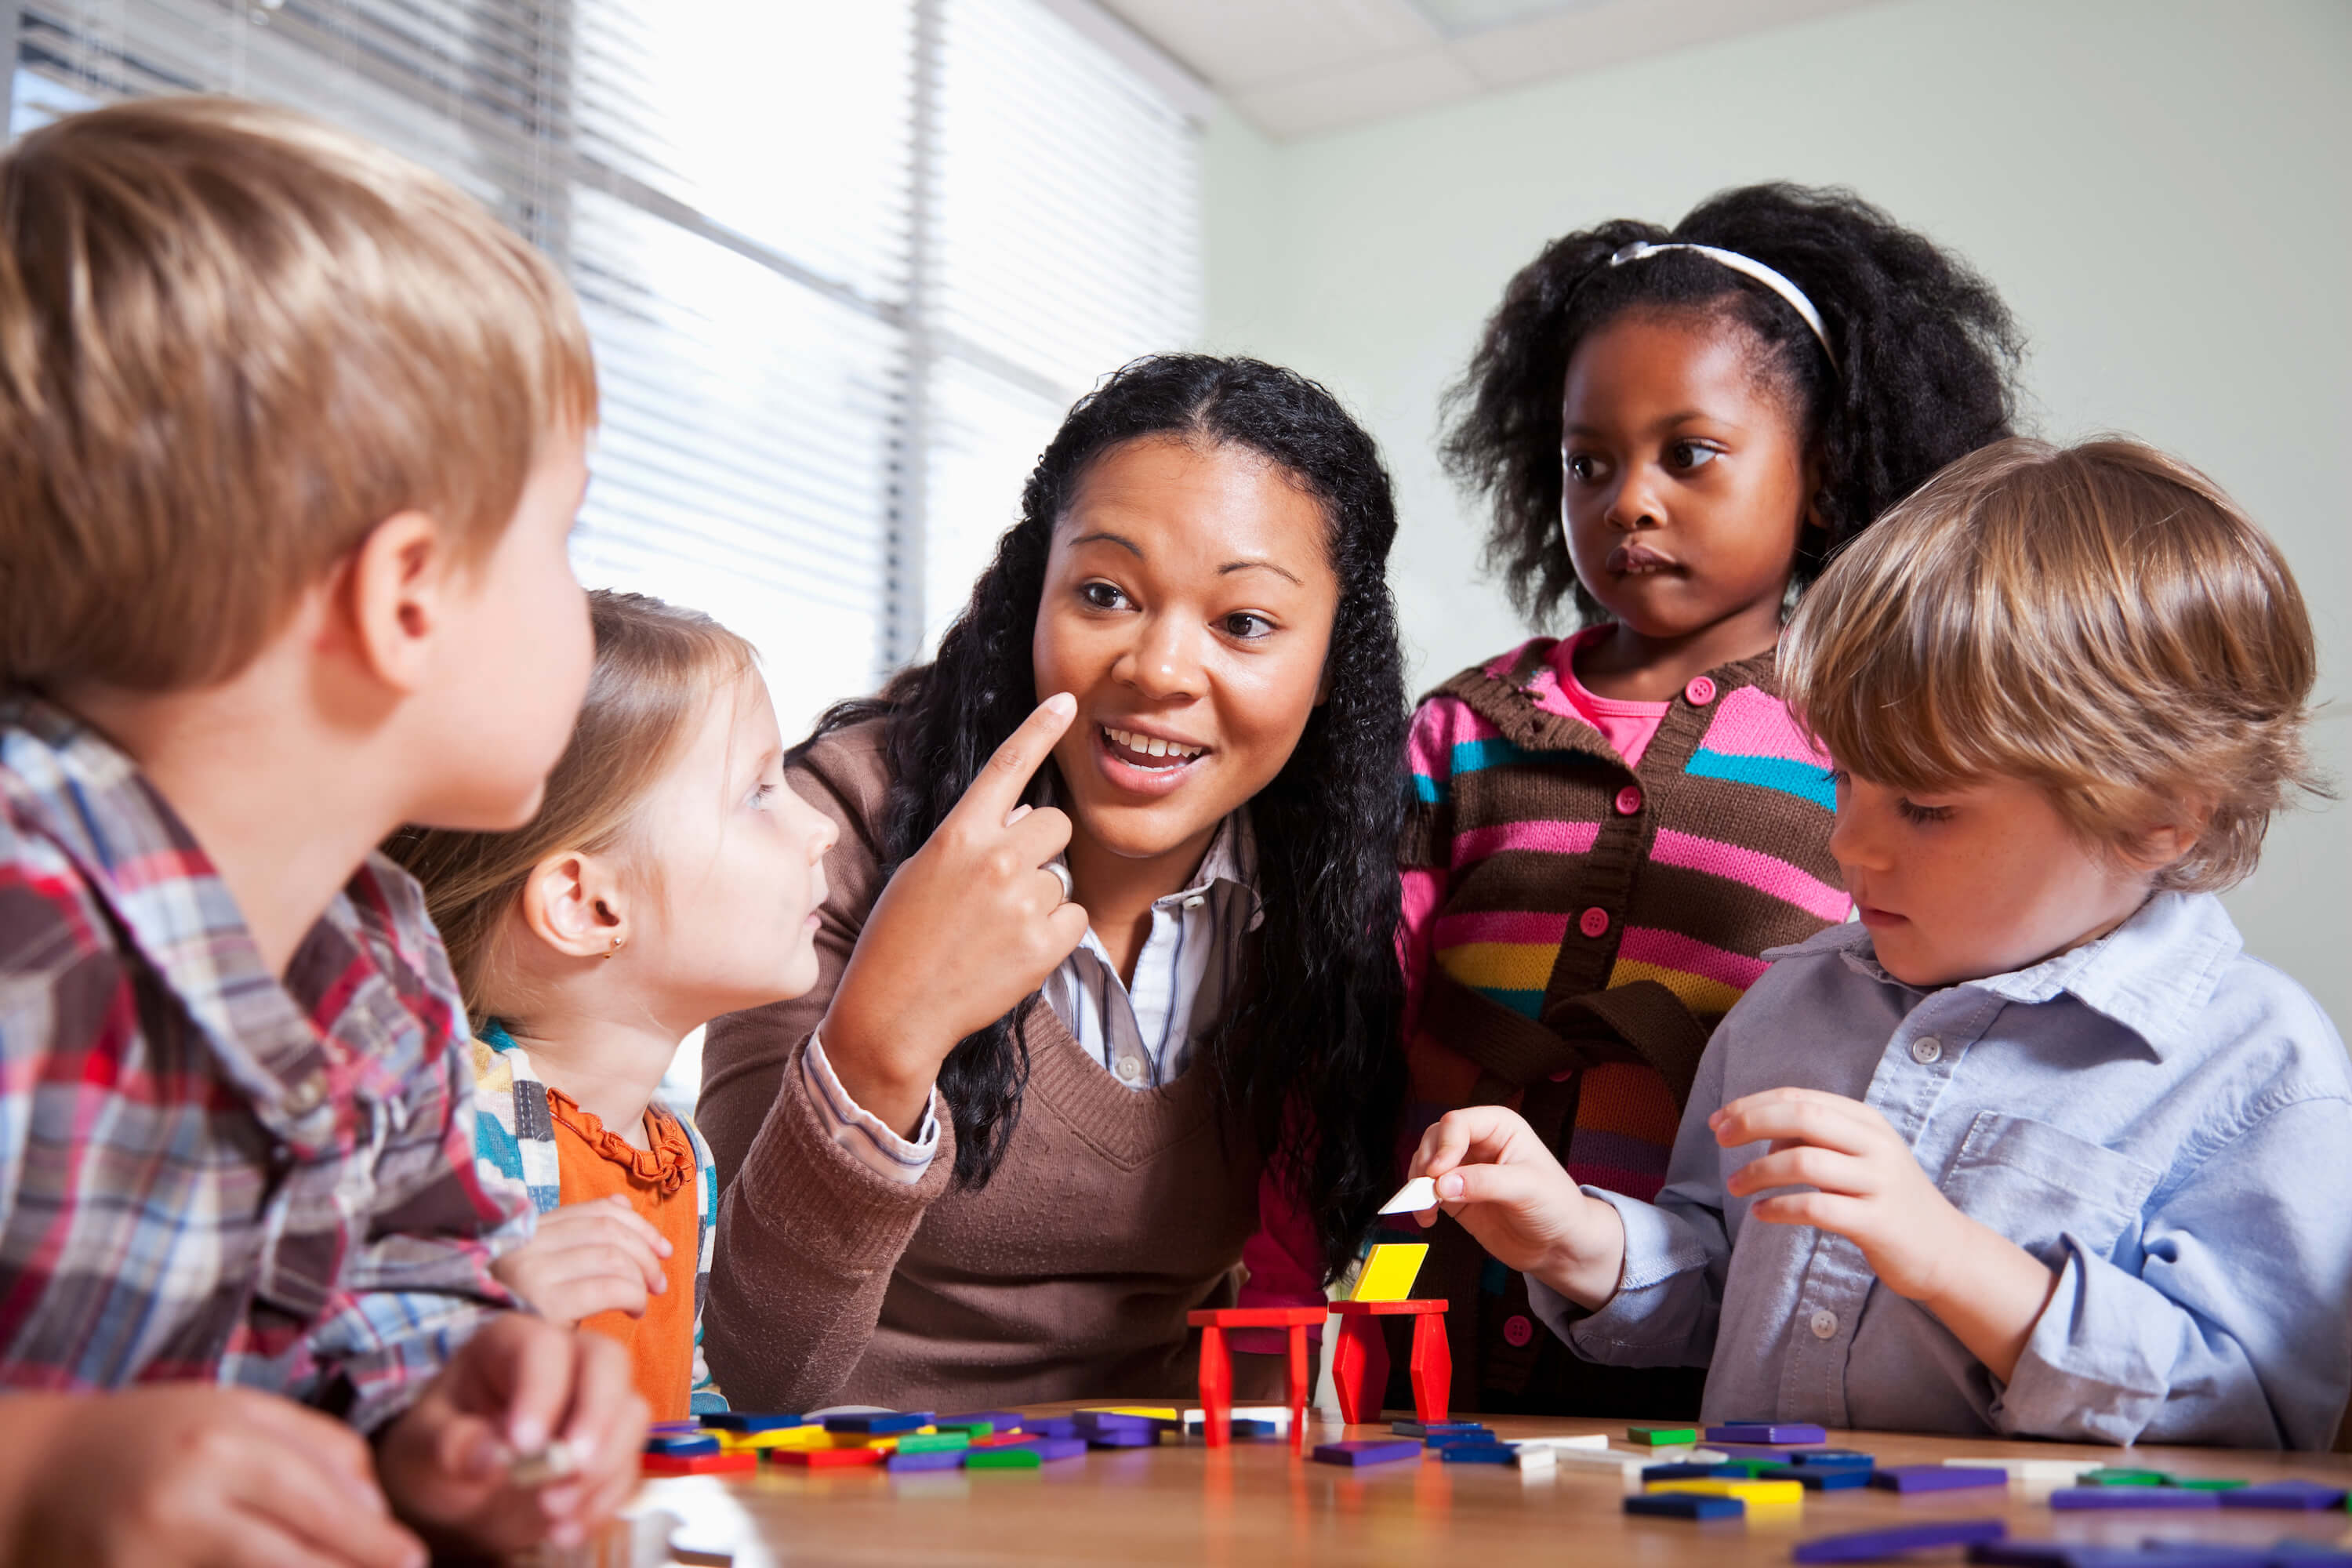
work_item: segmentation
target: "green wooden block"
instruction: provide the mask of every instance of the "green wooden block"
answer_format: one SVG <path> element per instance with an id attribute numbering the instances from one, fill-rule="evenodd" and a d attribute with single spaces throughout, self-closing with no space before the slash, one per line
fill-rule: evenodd
<path id="1" fill-rule="evenodd" d="M 943 1422 L 936 1423 L 940 1435 L 961 1434 L 968 1439 L 992 1435 L 994 1430 L 994 1422 L 987 1420 Z"/>
<path id="2" fill-rule="evenodd" d="M 2222 1491 L 2242 1489 L 2249 1484 L 2247 1480 L 2240 1479 L 2200 1478 L 2177 1478 L 2173 1484 L 2184 1489 Z"/>
<path id="3" fill-rule="evenodd" d="M 902 1454 L 959 1450 L 969 1448 L 971 1436 L 962 1432 L 941 1431 L 934 1434 L 908 1434 L 900 1438 L 896 1452 Z"/>
<path id="4" fill-rule="evenodd" d="M 2162 1487 L 2173 1485 L 2173 1479 L 2166 1473 L 2148 1469 L 2119 1468 L 2109 1468 L 2093 1471 L 2082 1478 L 2082 1484 L 2096 1486 Z"/>
<path id="5" fill-rule="evenodd" d="M 964 1462 L 966 1469 L 1005 1468 L 1041 1468 L 1042 1461 L 1039 1452 L 1033 1447 L 1013 1445 L 1008 1446 L 968 1450 Z"/>
<path id="6" fill-rule="evenodd" d="M 1628 1440 L 1633 1443 L 1654 1447 L 1671 1446 L 1698 1444 L 1700 1434 L 1696 1428 L 1690 1426 L 1636 1426 L 1627 1428 Z"/>

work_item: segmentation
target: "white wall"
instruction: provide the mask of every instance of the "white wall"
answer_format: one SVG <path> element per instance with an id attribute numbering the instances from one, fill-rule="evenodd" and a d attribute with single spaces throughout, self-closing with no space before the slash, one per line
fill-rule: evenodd
<path id="1" fill-rule="evenodd" d="M 1500 592 L 1475 571 L 1482 521 L 1464 508 L 1433 461 L 1437 394 L 1459 370 L 1505 280 L 1551 236 L 1620 215 L 1670 222 L 1715 189 L 1769 178 L 1848 184 L 1968 257 L 1998 285 L 2030 335 L 2028 426 L 2053 437 L 2122 429 L 2179 452 L 2213 474 L 2274 532 L 2294 564 L 2319 622 L 2324 673 L 2314 750 L 2352 794 L 2352 560 L 2346 506 L 2352 471 L 2352 6 L 2336 0 L 2252 0 L 2229 5 L 2129 0 L 1906 0 L 1290 144 L 1272 144 L 1226 112 L 1212 124 L 1207 167 L 1210 346 L 1286 362 L 1327 382 L 1370 422 L 1396 471 L 1404 521 L 1394 571 L 1417 679 L 1426 685 L 1522 635 Z M 2294 973 L 2352 1034 L 2352 803 L 2282 820 L 2259 876 L 2229 898 L 2252 951 Z"/>

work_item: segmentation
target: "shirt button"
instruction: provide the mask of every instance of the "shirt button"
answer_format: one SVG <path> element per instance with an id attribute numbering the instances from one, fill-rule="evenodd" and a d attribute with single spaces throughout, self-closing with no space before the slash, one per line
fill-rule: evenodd
<path id="1" fill-rule="evenodd" d="M 1183 899 L 1181 907 L 1187 910 L 1196 910 L 1205 906 L 1205 895 L 1194 894 Z"/>
<path id="2" fill-rule="evenodd" d="M 1628 785 L 1619 791 L 1614 800 L 1615 809 L 1620 815 L 1630 816 L 1639 811 L 1643 803 L 1643 794 L 1638 787 Z"/>
<path id="3" fill-rule="evenodd" d="M 1932 1065 L 1939 1059 L 1942 1053 L 1941 1042 L 1934 1036 L 1924 1036 L 1915 1040 L 1910 1047 L 1910 1053 L 1914 1060 L 1922 1065 Z"/>
<path id="4" fill-rule="evenodd" d="M 1116 1075 L 1124 1082 L 1134 1085 L 1142 1076 L 1142 1064 L 1135 1058 L 1130 1057 L 1119 1058 L 1115 1069 Z"/>
<path id="5" fill-rule="evenodd" d="M 1705 707 L 1713 701 L 1717 693 L 1717 687 L 1710 678 L 1699 675 L 1686 684 L 1684 693 L 1686 700 L 1695 707 Z"/>
<path id="6" fill-rule="evenodd" d="M 1826 1341 L 1834 1337 L 1838 1331 L 1839 1321 L 1835 1314 L 1826 1310 L 1820 1310 L 1812 1313 L 1810 1320 L 1810 1330 L 1816 1338 Z"/>
<path id="7" fill-rule="evenodd" d="M 1503 1335 L 1508 1344 L 1515 1348 L 1521 1348 L 1530 1342 L 1534 1334 L 1533 1326 L 1529 1319 L 1523 1315 L 1514 1315 L 1507 1319 L 1503 1327 Z"/>
<path id="8" fill-rule="evenodd" d="M 321 1075 L 314 1075 L 289 1088 L 286 1097 L 286 1102 L 289 1108 L 297 1114 L 306 1114 L 318 1107 L 323 1100 L 325 1091 Z"/>
<path id="9" fill-rule="evenodd" d="M 1579 921 L 1579 929 L 1586 937 L 1596 939 L 1601 937 L 1609 929 L 1610 918 L 1605 910 L 1597 906 L 1584 910 Z"/>

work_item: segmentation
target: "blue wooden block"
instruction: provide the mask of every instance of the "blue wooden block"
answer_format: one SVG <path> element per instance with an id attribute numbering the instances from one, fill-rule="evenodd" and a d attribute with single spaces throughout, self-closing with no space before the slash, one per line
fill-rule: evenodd
<path id="1" fill-rule="evenodd" d="M 1821 1426 L 1806 1423 L 1734 1422 L 1706 1428 L 1708 1443 L 1734 1443 L 1782 1445 L 1826 1443 L 1828 1434 Z"/>
<path id="2" fill-rule="evenodd" d="M 1874 1468 L 1869 1479 L 1873 1486 L 1904 1494 L 2007 1487 L 2009 1479 L 2007 1471 L 1985 1468 L 1965 1468 L 1925 1465 Z"/>
<path id="3" fill-rule="evenodd" d="M 1424 1423 L 1415 1420 L 1403 1419 L 1391 1422 L 1391 1432 L 1400 1436 L 1424 1438 L 1445 1434 L 1490 1435 L 1490 1429 L 1483 1424 L 1473 1422 L 1454 1422 Z"/>
<path id="4" fill-rule="evenodd" d="M 1873 1472 L 1868 1467 L 1787 1465 L 1759 1468 L 1754 1471 L 1754 1479 L 1794 1480 L 1810 1489 L 1825 1491 L 1864 1488 L 1870 1484 Z"/>
<path id="5" fill-rule="evenodd" d="M 1874 1456 L 1861 1451 L 1822 1448 L 1797 1451 L 1793 1457 L 1793 1463 L 1802 1466 L 1846 1467 L 1868 1468 L 1875 1464 Z"/>
<path id="6" fill-rule="evenodd" d="M 1433 1432 L 1423 1440 L 1430 1447 L 1443 1447 L 1462 1445 L 1491 1445 L 1501 1441 L 1492 1431 L 1482 1429 L 1475 1432 Z"/>
<path id="7" fill-rule="evenodd" d="M 1738 1518 L 1745 1514 L 1746 1503 L 1736 1498 L 1693 1494 L 1657 1493 L 1625 1497 L 1622 1510 L 1629 1514 L 1699 1521 Z"/>
<path id="8" fill-rule="evenodd" d="M 2141 1510 L 2185 1510 L 2219 1509 L 2219 1499 L 2225 1494 L 2208 1490 L 2159 1487 L 2087 1487 L 2063 1489 L 2052 1492 L 2049 1502 L 2053 1510 L 2074 1511 Z"/>
<path id="9" fill-rule="evenodd" d="M 1822 1537 L 1796 1545 L 1792 1557 L 1799 1563 L 1844 1563 L 1872 1562 L 1909 1552 L 2000 1541 L 2006 1533 L 2005 1522 L 1996 1519 L 1971 1519 L 1932 1521 Z"/>
<path id="10" fill-rule="evenodd" d="M 1422 1443 L 1406 1438 L 1352 1440 L 1319 1445 L 1313 1449 L 1313 1459 L 1322 1463 L 1358 1468 L 1415 1458 L 1424 1450 Z"/>
<path id="11" fill-rule="evenodd" d="M 2273 1543 L 2268 1550 L 2268 1561 L 2280 1568 L 2294 1565 L 2298 1568 L 2342 1568 L 2352 1563 L 2352 1554 L 2326 1542 L 2286 1537 Z"/>
<path id="12" fill-rule="evenodd" d="M 891 1474 L 960 1469 L 968 1450 L 929 1450 L 914 1453 L 892 1453 L 885 1462 Z"/>
<path id="13" fill-rule="evenodd" d="M 2297 1478 L 2260 1483 L 2220 1492 L 2221 1506 L 2227 1509 L 2310 1510 L 2332 1510 L 2345 1505 L 2347 1489 Z"/>
<path id="14" fill-rule="evenodd" d="M 763 1413 L 734 1411 L 707 1412 L 698 1418 L 699 1425 L 707 1428 L 751 1434 L 774 1430 L 791 1429 L 809 1425 L 806 1415 L 785 1413 Z"/>
<path id="15" fill-rule="evenodd" d="M 674 1434 L 653 1434 L 645 1441 L 644 1453 L 679 1458 L 719 1454 L 722 1446 L 716 1437 L 706 1436 L 688 1436 Z"/>
<path id="16" fill-rule="evenodd" d="M 875 1413 L 831 1415 L 824 1419 L 825 1429 L 830 1432 L 876 1436 L 886 1436 L 915 1431 L 935 1421 L 935 1412 L 906 1412 L 902 1413 Z"/>
<path id="17" fill-rule="evenodd" d="M 1509 1466 L 1516 1462 L 1517 1450 L 1510 1445 L 1500 1443 L 1457 1443 L 1437 1449 L 1444 1462 Z"/>
<path id="18" fill-rule="evenodd" d="M 1722 1452 L 1727 1458 L 1746 1460 L 1760 1460 L 1776 1463 L 1795 1463 L 1807 1450 L 1784 1445 L 1745 1444 L 1710 1440 L 1705 1447 Z"/>

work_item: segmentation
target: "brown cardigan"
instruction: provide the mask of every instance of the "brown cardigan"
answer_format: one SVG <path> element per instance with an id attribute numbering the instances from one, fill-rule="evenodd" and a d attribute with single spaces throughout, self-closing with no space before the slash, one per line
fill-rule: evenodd
<path id="1" fill-rule="evenodd" d="M 1017 1129 L 995 1177 L 981 1190 L 950 1190 L 955 1135 L 942 1107 L 942 1141 L 931 1168 L 913 1185 L 889 1182 L 825 1138 L 797 1058 L 825 1010 L 878 889 L 878 827 L 887 781 L 879 722 L 826 736 L 788 776 L 793 788 L 840 825 L 818 938 L 821 980 L 808 995 L 711 1023 L 698 1121 L 715 1154 L 722 1188 L 704 1346 L 715 1380 L 738 1409 L 803 1411 L 839 1401 L 948 1410 L 1084 1397 L 1192 1395 L 1198 1352 L 1183 1314 L 1234 1300 L 1242 1246 L 1255 1228 L 1259 1162 L 1235 1136 L 1222 1132 L 1205 1071 L 1194 1069 L 1156 1090 L 1129 1090 L 1088 1056 L 1035 994 L 1023 1007 L 1033 1067 Z"/>

